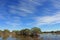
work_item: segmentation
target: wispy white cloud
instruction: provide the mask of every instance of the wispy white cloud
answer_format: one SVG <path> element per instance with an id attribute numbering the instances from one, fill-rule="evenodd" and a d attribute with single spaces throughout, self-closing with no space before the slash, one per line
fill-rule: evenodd
<path id="1" fill-rule="evenodd" d="M 0 19 L 5 19 L 5 16 L 2 14 L 0 14 Z"/>
<path id="2" fill-rule="evenodd" d="M 19 23 L 7 21 L 6 24 L 9 26 L 14 27 L 18 27 L 22 24 Z"/>
<path id="3" fill-rule="evenodd" d="M 7 6 L 11 8 L 10 10 L 9 8 L 9 12 L 15 14 L 17 14 L 21 16 L 26 16 L 29 14 L 33 14 L 36 10 L 36 6 L 42 6 L 43 2 L 45 2 L 45 0 L 42 1 L 38 0 L 24 0 L 26 1 L 22 0 L 22 2 L 21 0 L 19 4 L 16 4 L 19 6 L 9 5 Z M 28 14 L 27 15 L 27 13 L 28 13 Z M 24 15 L 22 15 L 22 14 L 23 14 Z"/>
<path id="4" fill-rule="evenodd" d="M 21 22 L 21 18 L 17 16 L 14 16 L 12 20 L 13 20 L 13 22 L 17 23 Z"/>
<path id="5" fill-rule="evenodd" d="M 22 8 L 19 10 L 21 10 L 27 13 L 32 13 L 32 11 L 27 9 Z"/>
<path id="6" fill-rule="evenodd" d="M 60 23 L 60 12 L 56 12 L 55 15 L 51 16 L 49 16 L 37 17 L 35 18 L 36 22 L 37 27 L 38 26 L 46 24 L 53 24 Z"/>
<path id="7" fill-rule="evenodd" d="M 45 0 L 29 0 L 36 5 L 40 5 L 41 6 L 43 2 L 47 1 Z"/>
<path id="8" fill-rule="evenodd" d="M 46 15 L 54 14 L 53 11 L 55 11 L 48 8 L 44 8 L 43 13 L 43 15 Z M 46 14 L 44 14 L 44 13 L 45 13 Z"/>
<path id="9" fill-rule="evenodd" d="M 60 9 L 60 0 L 51 0 L 52 4 L 56 9 Z"/>
<path id="10" fill-rule="evenodd" d="M 29 0 L 36 5 L 40 5 L 42 4 L 38 1 L 40 0 Z"/>

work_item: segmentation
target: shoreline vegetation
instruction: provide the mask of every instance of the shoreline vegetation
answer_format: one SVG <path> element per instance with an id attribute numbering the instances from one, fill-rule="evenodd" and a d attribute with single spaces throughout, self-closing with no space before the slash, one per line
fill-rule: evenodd
<path id="1" fill-rule="evenodd" d="M 14 30 L 11 32 L 8 30 L 7 29 L 3 31 L 1 29 L 0 32 L 0 37 L 4 38 L 2 39 L 9 37 L 10 36 L 19 38 L 17 37 L 22 38 L 24 37 L 25 39 L 26 37 L 31 38 L 29 37 L 33 38 L 37 38 L 41 35 L 39 34 L 45 34 L 43 33 L 47 34 L 49 33 L 56 34 L 60 34 L 60 31 L 56 31 L 46 32 L 42 32 L 40 28 L 35 27 L 31 29 L 26 29 L 18 30 Z"/>
<path id="2" fill-rule="evenodd" d="M 18 35 L 22 36 L 26 36 L 24 37 L 28 36 L 33 37 L 38 37 L 38 35 L 42 33 L 40 28 L 35 27 L 31 29 L 27 29 L 17 30 L 13 30 L 11 33 L 9 30 L 5 29 L 4 31 L 0 30 L 0 36 L 6 36 L 10 35 L 17 36 L 15 35 L 20 36 Z"/>

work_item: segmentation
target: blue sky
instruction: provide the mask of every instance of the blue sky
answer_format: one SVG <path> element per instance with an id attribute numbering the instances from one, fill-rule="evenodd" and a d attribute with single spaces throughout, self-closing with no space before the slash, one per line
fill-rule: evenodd
<path id="1" fill-rule="evenodd" d="M 34 27 L 38 27 L 43 31 L 53 31 L 60 30 L 60 0 L 0 0 L 0 30 L 9 29 L 10 31 L 15 30 L 20 30 L 25 28 L 29 28 L 29 29 Z"/>

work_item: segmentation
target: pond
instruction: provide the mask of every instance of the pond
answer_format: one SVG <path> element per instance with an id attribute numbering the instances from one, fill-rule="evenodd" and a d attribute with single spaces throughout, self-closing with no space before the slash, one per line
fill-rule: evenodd
<path id="1" fill-rule="evenodd" d="M 23 36 L 19 37 L 14 37 L 10 36 L 6 38 L 4 38 L 0 37 L 0 40 L 60 40 L 60 33 L 59 35 L 55 34 L 40 34 L 40 37 L 32 37 L 34 38 L 28 37 L 21 37 Z"/>

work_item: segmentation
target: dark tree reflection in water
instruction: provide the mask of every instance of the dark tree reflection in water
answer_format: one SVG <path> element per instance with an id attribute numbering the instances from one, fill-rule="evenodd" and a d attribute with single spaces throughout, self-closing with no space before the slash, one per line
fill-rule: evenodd
<path id="1" fill-rule="evenodd" d="M 32 40 L 32 38 L 28 36 L 25 37 L 23 36 L 19 38 L 22 40 Z"/>
<path id="2" fill-rule="evenodd" d="M 10 36 L 6 34 L 4 35 L 3 33 L 2 40 L 8 40 L 6 39 Z"/>
<path id="3" fill-rule="evenodd" d="M 20 35 L 18 36 L 16 35 L 15 37 L 9 36 L 5 36 L 5 35 L 1 37 L 0 36 L 0 40 L 60 40 L 60 36 L 58 35 L 49 35 L 41 36 L 40 34 L 40 37 L 33 37 Z"/>
<path id="4" fill-rule="evenodd" d="M 18 38 L 15 40 L 42 40 L 42 39 L 37 37 L 33 37 L 33 38 L 29 36 L 20 36 L 15 38 Z"/>

